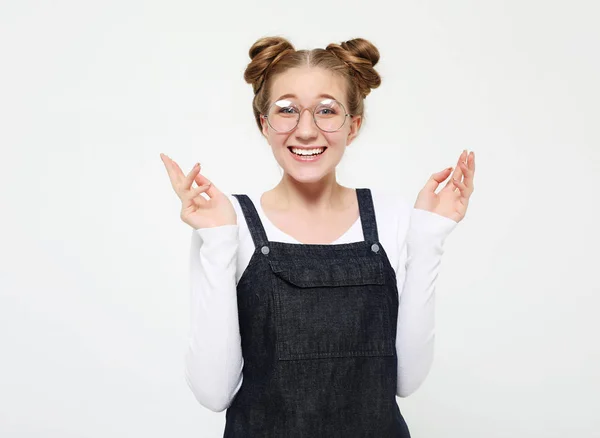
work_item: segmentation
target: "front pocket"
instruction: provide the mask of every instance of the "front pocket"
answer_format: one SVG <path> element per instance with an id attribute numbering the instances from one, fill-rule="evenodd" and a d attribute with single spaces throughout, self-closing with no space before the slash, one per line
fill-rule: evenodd
<path id="1" fill-rule="evenodd" d="M 387 288 L 382 261 L 376 256 L 345 259 L 317 259 L 294 261 L 269 261 L 274 277 L 275 314 L 277 326 L 277 351 L 280 360 L 314 359 L 332 357 L 367 356 L 390 356 L 394 354 L 393 336 L 391 330 L 389 300 L 386 293 Z"/>
<path id="2" fill-rule="evenodd" d="M 303 260 L 298 262 L 290 261 L 269 261 L 272 271 L 279 277 L 300 288 L 317 287 L 331 287 L 361 285 L 385 285 L 385 278 L 383 272 L 383 264 L 378 258 L 362 256 L 349 259 L 321 259 Z"/>

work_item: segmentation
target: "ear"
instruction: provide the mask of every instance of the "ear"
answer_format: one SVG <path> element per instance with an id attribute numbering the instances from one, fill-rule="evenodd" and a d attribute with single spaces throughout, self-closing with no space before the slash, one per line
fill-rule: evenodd
<path id="1" fill-rule="evenodd" d="M 268 127 L 269 129 L 268 123 L 265 117 L 261 114 L 262 115 L 259 115 L 262 129 L 262 133 L 264 137 L 268 139 Z"/>
<path id="2" fill-rule="evenodd" d="M 350 128 L 347 139 L 346 145 L 348 146 L 351 144 L 358 134 L 360 127 L 362 123 L 362 116 L 358 115 L 354 116 L 352 116 L 351 121 Z"/>

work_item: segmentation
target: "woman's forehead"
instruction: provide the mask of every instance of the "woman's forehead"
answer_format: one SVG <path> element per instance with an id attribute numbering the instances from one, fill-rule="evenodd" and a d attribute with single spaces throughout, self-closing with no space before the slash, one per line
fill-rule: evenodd
<path id="1" fill-rule="evenodd" d="M 301 101 L 300 97 L 295 94 L 291 93 L 287 93 L 279 96 L 274 96 L 274 101 L 285 100 L 296 102 Z M 324 101 L 336 100 L 340 100 L 342 96 L 337 96 L 330 94 L 326 93 L 322 93 L 314 97 L 313 100 Z"/>
<path id="2" fill-rule="evenodd" d="M 344 85 L 344 81 L 342 77 L 329 71 L 319 68 L 293 68 L 277 76 L 272 83 L 271 93 L 272 101 L 283 99 L 287 99 L 302 103 L 312 103 L 317 100 L 327 99 L 335 99 L 341 101 L 345 99 Z"/>

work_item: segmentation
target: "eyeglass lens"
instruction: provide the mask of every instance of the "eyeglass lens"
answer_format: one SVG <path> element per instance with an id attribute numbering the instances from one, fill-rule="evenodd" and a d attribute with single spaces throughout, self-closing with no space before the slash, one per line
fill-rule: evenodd
<path id="1" fill-rule="evenodd" d="M 290 131 L 295 128 L 298 123 L 301 111 L 299 105 L 290 100 L 280 100 L 272 104 L 269 110 L 268 116 L 268 120 L 272 128 L 277 131 L 282 132 Z M 313 113 L 315 122 L 321 130 L 330 132 L 339 130 L 343 125 L 346 117 L 346 113 L 342 104 L 335 100 L 331 99 L 327 99 L 320 102 L 314 109 Z"/>

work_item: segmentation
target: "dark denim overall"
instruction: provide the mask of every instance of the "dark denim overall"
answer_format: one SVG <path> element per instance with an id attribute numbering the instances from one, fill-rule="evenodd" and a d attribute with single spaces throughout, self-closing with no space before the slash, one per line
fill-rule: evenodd
<path id="1" fill-rule="evenodd" d="M 234 195 L 239 201 L 256 249 L 237 286 L 237 297 L 243 358 L 243 383 L 226 413 L 225 438 L 249 437 L 254 438 L 364 438 L 409 438 L 410 434 L 395 399 L 397 383 L 397 359 L 395 346 L 398 297 L 395 272 L 378 238 L 378 233 L 370 189 L 357 189 L 357 198 L 365 241 L 342 244 L 294 244 L 269 241 L 253 203 L 247 195 Z"/>

